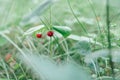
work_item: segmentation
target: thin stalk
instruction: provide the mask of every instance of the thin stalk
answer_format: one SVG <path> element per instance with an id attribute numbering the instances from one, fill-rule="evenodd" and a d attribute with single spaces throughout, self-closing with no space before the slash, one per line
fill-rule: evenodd
<path id="1" fill-rule="evenodd" d="M 111 49 L 111 43 L 110 30 L 110 25 L 109 12 L 109 0 L 107 0 L 106 5 L 106 17 L 107 15 L 106 19 L 107 27 L 108 32 L 107 30 L 108 34 L 107 36 L 108 40 L 108 48 Z"/>
<path id="2" fill-rule="evenodd" d="M 10 80 L 10 76 L 6 65 L 3 59 L 2 60 L 2 64 L 6 74 L 8 80 Z"/>
<path id="3" fill-rule="evenodd" d="M 92 1 L 90 0 L 88 0 L 89 3 L 94 15 L 95 15 L 96 19 L 96 20 L 98 27 L 100 34 L 102 32 L 100 26 L 99 20 L 97 19 L 97 15 L 94 8 L 92 4 Z"/>
<path id="4" fill-rule="evenodd" d="M 50 4 L 50 29 L 52 29 L 52 9 Z"/>
<path id="5" fill-rule="evenodd" d="M 52 46 L 53 41 L 52 43 L 52 37 L 50 37 L 49 42 L 49 46 L 50 54 L 51 58 L 53 55 L 52 51 L 53 53 L 52 49 L 53 51 Z"/>
<path id="6" fill-rule="evenodd" d="M 113 80 L 115 80 L 114 67 L 114 65 L 112 61 L 111 48 L 112 47 L 111 44 L 110 29 L 110 11 L 109 13 L 110 5 L 109 7 L 110 2 L 109 4 L 110 0 L 106 0 L 106 19 L 107 31 L 108 35 L 107 33 L 108 44 L 109 54 L 110 61 L 109 61 L 112 73 Z"/>
<path id="7" fill-rule="evenodd" d="M 41 22 L 45 25 L 48 30 L 49 30 L 49 28 L 47 24 L 46 25 L 45 21 L 43 21 L 40 17 Z M 44 18 L 45 18 L 45 17 L 44 16 Z"/>
<path id="8" fill-rule="evenodd" d="M 13 70 L 7 65 L 6 65 L 11 71 L 13 75 L 15 80 L 19 80 L 17 78 L 17 75 L 16 75 L 14 70 Z"/>
<path id="9" fill-rule="evenodd" d="M 78 23 L 86 34 L 88 34 L 87 30 L 86 29 L 82 23 L 80 22 L 78 18 L 75 14 L 72 8 L 69 0 L 67 0 L 68 2 L 69 7 L 73 15 L 76 19 Z"/>

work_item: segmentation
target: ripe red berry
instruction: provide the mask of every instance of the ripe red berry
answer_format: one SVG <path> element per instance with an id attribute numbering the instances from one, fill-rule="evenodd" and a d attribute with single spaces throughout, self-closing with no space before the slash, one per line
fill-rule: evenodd
<path id="1" fill-rule="evenodd" d="M 5 57 L 5 61 L 9 61 L 12 56 L 11 54 L 7 54 Z"/>
<path id="2" fill-rule="evenodd" d="M 39 33 L 37 34 L 36 35 L 37 38 L 42 38 L 42 34 Z"/>
<path id="3" fill-rule="evenodd" d="M 54 35 L 54 32 L 52 31 L 48 31 L 47 34 L 50 38 L 51 37 Z"/>

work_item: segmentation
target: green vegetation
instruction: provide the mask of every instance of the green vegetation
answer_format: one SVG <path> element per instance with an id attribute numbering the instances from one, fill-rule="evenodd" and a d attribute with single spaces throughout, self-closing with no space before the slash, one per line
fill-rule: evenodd
<path id="1" fill-rule="evenodd" d="M 0 0 L 0 80 L 120 80 L 120 58 L 119 60 L 120 54 L 119 55 L 120 47 L 120 39 L 119 29 L 120 22 L 119 24 L 120 14 L 119 6 L 120 0 Z"/>

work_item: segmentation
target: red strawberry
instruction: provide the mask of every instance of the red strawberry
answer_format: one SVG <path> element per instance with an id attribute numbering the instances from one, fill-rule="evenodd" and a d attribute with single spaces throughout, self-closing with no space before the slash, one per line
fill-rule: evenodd
<path id="1" fill-rule="evenodd" d="M 48 31 L 47 34 L 50 38 L 51 37 L 54 35 L 54 32 L 52 31 Z"/>
<path id="2" fill-rule="evenodd" d="M 42 38 L 42 34 L 39 33 L 37 34 L 36 35 L 37 38 Z"/>

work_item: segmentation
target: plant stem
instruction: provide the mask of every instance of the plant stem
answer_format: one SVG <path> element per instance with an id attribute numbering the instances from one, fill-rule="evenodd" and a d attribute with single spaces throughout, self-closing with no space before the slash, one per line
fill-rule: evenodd
<path id="1" fill-rule="evenodd" d="M 110 30 L 110 20 L 109 16 L 110 18 L 109 10 L 110 6 L 109 5 L 109 1 L 111 0 L 106 0 L 106 22 L 107 28 L 108 32 L 107 30 L 108 34 L 107 33 L 108 44 L 109 54 L 110 62 L 109 62 L 111 67 L 113 80 L 115 80 L 114 67 L 114 65 L 112 61 L 111 48 L 111 43 Z"/>
<path id="2" fill-rule="evenodd" d="M 108 37 L 107 35 L 108 39 L 108 48 L 111 49 L 111 44 L 110 31 L 110 26 L 109 13 L 109 0 L 107 0 L 106 5 L 106 15 L 107 13 L 106 17 L 107 15 L 106 20 L 108 33 Z"/>
<path id="3" fill-rule="evenodd" d="M 84 28 L 85 25 L 80 22 L 78 18 L 74 12 L 74 11 L 71 5 L 69 0 L 67 0 L 68 4 L 69 7 L 73 15 L 77 21 L 78 23 L 86 34 L 88 34 L 88 33 L 85 27 Z"/>
<path id="4" fill-rule="evenodd" d="M 89 3 L 94 15 L 95 15 L 97 24 L 98 25 L 99 33 L 101 33 L 102 32 L 100 27 L 100 23 L 98 19 L 97 20 L 97 15 L 95 9 L 91 0 L 88 0 Z"/>

